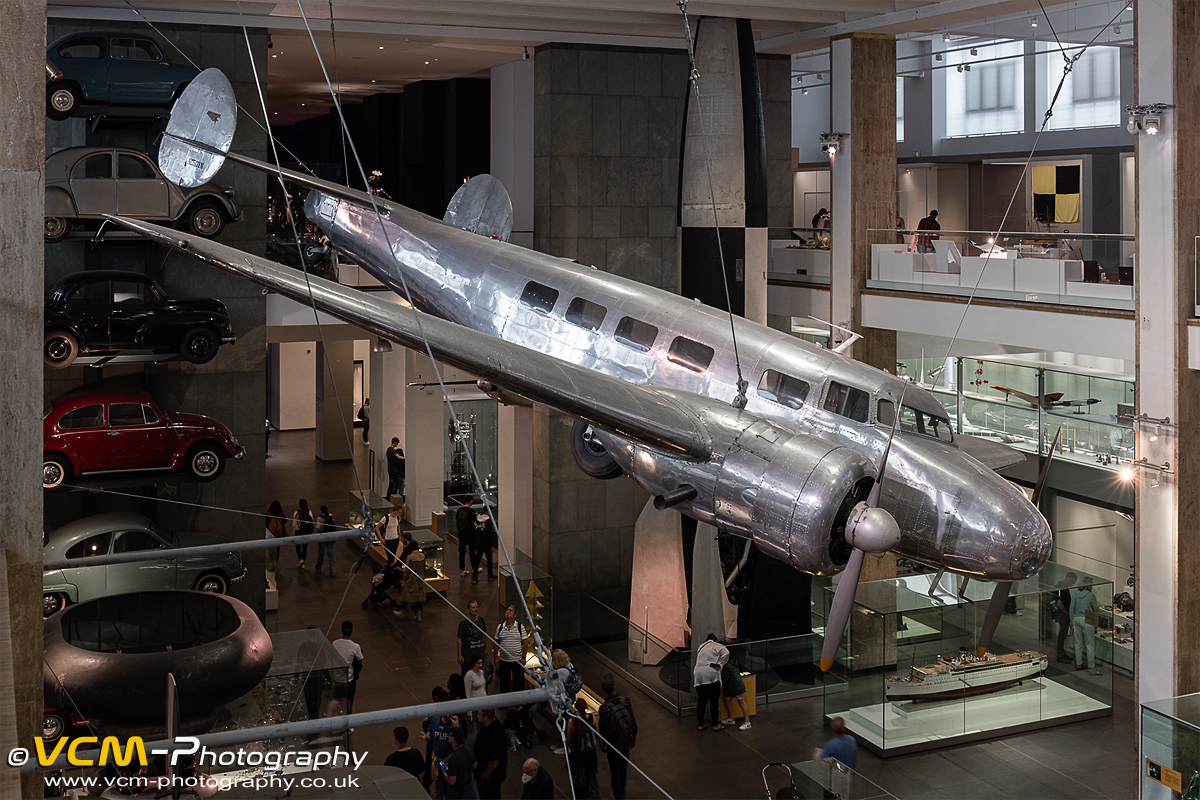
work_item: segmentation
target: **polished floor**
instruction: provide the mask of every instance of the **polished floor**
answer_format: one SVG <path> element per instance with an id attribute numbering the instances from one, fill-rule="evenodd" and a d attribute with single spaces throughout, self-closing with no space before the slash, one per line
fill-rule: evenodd
<path id="1" fill-rule="evenodd" d="M 1131 680 L 1114 676 L 1114 713 L 1111 717 L 925 753 L 881 759 L 860 750 L 857 767 L 862 774 L 902 800 L 925 798 L 1131 798 L 1137 796 L 1137 752 Z M 347 544 L 338 549 L 338 576 L 332 579 L 312 569 L 316 553 L 310 553 L 307 570 L 299 570 L 293 548 L 283 547 L 278 576 L 280 610 L 268 613 L 267 624 L 271 631 L 302 629 L 311 625 L 335 632 L 343 620 L 351 620 L 365 657 L 354 710 L 365 711 L 428 702 L 431 690 L 457 671 L 455 631 L 460 615 L 436 597 L 427 603 L 422 622 L 359 605 L 369 592 L 369 570 L 347 580 L 355 551 Z M 633 758 L 645 777 L 630 769 L 628 798 L 753 798 L 765 796 L 762 771 L 769 763 L 806 761 L 828 735 L 822 727 L 822 699 L 810 698 L 761 706 L 750 731 L 697 732 L 692 715 L 678 718 L 618 679 L 618 690 L 633 698 L 640 731 Z M 301 495 L 315 508 L 324 503 L 343 522 L 356 478 L 351 464 L 320 464 L 314 457 L 312 430 L 272 435 L 268 465 L 269 497 L 281 501 L 290 514 Z M 498 615 L 497 583 L 460 577 L 456 567 L 457 549 L 446 552 L 451 579 L 445 598 L 459 608 L 478 598 L 485 621 L 494 624 Z M 530 755 L 541 760 L 555 781 L 559 796 L 570 797 L 564 760 L 539 743 L 532 750 L 509 754 L 509 775 L 502 792 L 505 798 L 520 797 L 519 762 Z M 356 729 L 351 741 L 356 752 L 368 751 L 367 763 L 381 763 L 393 748 L 390 725 Z M 606 669 L 576 648 L 567 648 L 588 685 L 597 688 Z M 355 436 L 357 475 L 366 476 L 367 447 Z M 602 797 L 611 797 L 606 764 L 601 756 L 599 785 Z M 769 771 L 773 791 L 783 785 L 780 770 Z M 419 719 L 406 724 L 416 735 Z M 552 742 L 556 733 L 543 723 Z"/>

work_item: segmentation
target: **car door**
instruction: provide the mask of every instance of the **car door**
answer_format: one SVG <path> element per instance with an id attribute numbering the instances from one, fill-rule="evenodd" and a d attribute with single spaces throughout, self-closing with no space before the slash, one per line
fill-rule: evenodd
<path id="1" fill-rule="evenodd" d="M 82 338 L 81 345 L 87 349 L 104 349 L 108 347 L 109 335 L 110 314 L 112 303 L 111 282 L 102 280 L 82 283 L 72 290 L 66 299 L 68 314 L 76 323 Z"/>
<path id="2" fill-rule="evenodd" d="M 108 326 L 109 340 L 114 347 L 132 347 L 138 343 L 137 333 L 157 308 L 158 298 L 146 281 L 132 280 L 113 280 L 111 284 L 112 300 L 108 316 Z"/>
<path id="3" fill-rule="evenodd" d="M 74 38 L 60 45 L 52 59 L 57 67 L 63 72 L 66 79 L 77 82 L 82 88 L 85 97 L 91 100 L 107 100 L 108 66 L 107 50 L 105 39 L 100 36 L 89 36 L 85 38 Z"/>
<path id="4" fill-rule="evenodd" d="M 70 179 L 71 189 L 78 214 L 82 217 L 97 217 L 105 213 L 112 213 L 116 211 L 117 203 L 113 164 L 114 150 L 104 150 L 83 156 L 73 167 Z"/>
<path id="5" fill-rule="evenodd" d="M 106 565 L 106 594 L 116 594 L 145 590 L 176 588 L 177 563 L 172 559 L 163 558 L 120 564 Z M 113 554 L 138 552 L 167 551 L 167 544 L 150 532 L 142 529 L 116 531 L 112 549 Z"/>
<path id="6" fill-rule="evenodd" d="M 78 601 L 82 602 L 104 595 L 106 591 L 106 574 L 104 566 L 65 567 L 62 572 L 67 582 L 76 586 L 78 593 Z M 112 531 L 106 531 L 81 540 L 67 550 L 66 557 L 68 561 L 86 557 L 104 555 L 109 553 L 112 536 Z"/>
<path id="7" fill-rule="evenodd" d="M 114 403 L 109 406 L 108 461 L 111 469 L 137 469 L 163 467 L 167 466 L 177 438 L 175 434 L 149 405 L 137 403 Z"/>
<path id="8" fill-rule="evenodd" d="M 78 456 L 81 468 L 84 472 L 107 469 L 107 433 L 104 426 L 104 406 L 101 402 L 77 408 L 62 415 L 57 423 L 62 438 Z"/>
<path id="9" fill-rule="evenodd" d="M 148 158 L 138 154 L 118 152 L 116 160 L 117 166 L 117 210 L 121 215 L 145 219 L 167 219 L 171 218 L 167 183 Z"/>
<path id="10" fill-rule="evenodd" d="M 114 97 L 133 103 L 144 104 L 166 103 L 170 100 L 173 86 L 173 71 L 156 44 L 149 39 L 138 37 L 114 37 L 109 40 L 109 57 L 108 76 L 109 89 Z"/>

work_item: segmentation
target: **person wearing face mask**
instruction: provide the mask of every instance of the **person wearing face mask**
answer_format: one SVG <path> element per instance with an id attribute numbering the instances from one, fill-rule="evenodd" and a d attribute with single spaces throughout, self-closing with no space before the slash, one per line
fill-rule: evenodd
<path id="1" fill-rule="evenodd" d="M 542 768 L 538 760 L 531 758 L 526 760 L 522 768 L 522 779 L 523 785 L 521 800 L 554 800 L 554 786 L 552 778 L 546 770 Z"/>

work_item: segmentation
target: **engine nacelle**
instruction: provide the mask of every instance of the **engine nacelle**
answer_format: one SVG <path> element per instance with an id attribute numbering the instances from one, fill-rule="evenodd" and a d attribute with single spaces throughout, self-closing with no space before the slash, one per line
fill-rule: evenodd
<path id="1" fill-rule="evenodd" d="M 659 499 L 660 507 L 681 499 L 675 507 L 682 513 L 736 535 L 752 539 L 765 553 L 812 574 L 835 574 L 847 563 L 852 547 L 844 539 L 845 526 L 857 503 L 865 499 L 873 482 L 875 467 L 865 456 L 810 435 L 782 431 L 765 420 L 704 415 L 713 443 L 713 459 L 700 463 L 642 446 L 604 430 L 595 433 L 619 466 Z"/>
<path id="2" fill-rule="evenodd" d="M 850 547 L 843 538 L 846 524 L 857 503 L 866 498 L 874 477 L 875 466 L 861 454 L 811 436 L 782 433 L 766 422 L 755 423 L 738 436 L 727 452 L 718 477 L 714 502 L 714 515 L 720 528 L 752 538 L 760 549 L 771 556 L 812 574 L 835 574 L 849 559 Z"/>

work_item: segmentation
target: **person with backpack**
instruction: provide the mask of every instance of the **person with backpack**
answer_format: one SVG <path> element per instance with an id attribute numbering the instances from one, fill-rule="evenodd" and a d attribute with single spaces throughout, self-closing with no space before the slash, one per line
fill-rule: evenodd
<path id="1" fill-rule="evenodd" d="M 613 796 L 615 800 L 624 800 L 627 776 L 629 754 L 636 743 L 637 725 L 629 698 L 616 693 L 614 677 L 610 674 L 604 674 L 601 687 L 607 697 L 599 708 L 599 730 L 602 738 L 601 747 L 607 752 Z M 604 744 L 610 743 L 611 747 Z"/>
<path id="2" fill-rule="evenodd" d="M 463 501 L 463 505 L 458 509 L 455 515 L 455 532 L 458 539 L 459 549 L 458 562 L 462 577 L 472 574 L 467 565 L 467 555 L 469 547 L 473 540 L 476 514 L 472 508 L 473 497 L 468 494 Z"/>
<path id="3" fill-rule="evenodd" d="M 293 516 L 293 530 L 295 536 L 311 535 L 314 531 L 314 519 L 305 498 L 300 498 L 298 507 Z M 307 555 L 308 543 L 304 543 L 295 545 L 298 561 L 298 569 L 304 569 Z"/>
<path id="4" fill-rule="evenodd" d="M 314 571 L 319 575 L 326 560 L 328 564 L 328 577 L 336 577 L 336 555 L 335 548 L 336 542 L 331 541 L 317 543 L 317 559 Z M 315 528 L 315 533 L 326 533 L 336 531 L 336 522 L 327 505 L 321 505 Z"/>
<path id="5" fill-rule="evenodd" d="M 376 536 L 383 544 L 387 560 L 386 565 L 390 566 L 397 560 L 396 553 L 400 538 L 400 517 L 403 512 L 403 506 L 395 505 L 388 514 L 384 515 L 376 525 Z"/>

